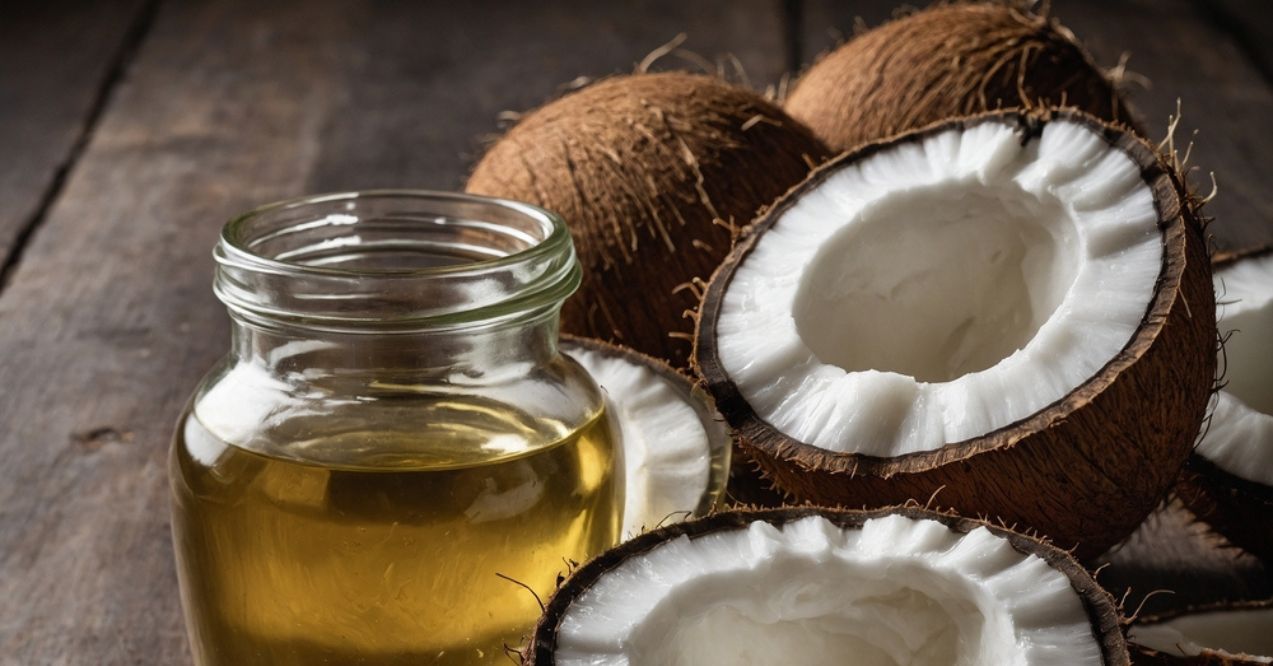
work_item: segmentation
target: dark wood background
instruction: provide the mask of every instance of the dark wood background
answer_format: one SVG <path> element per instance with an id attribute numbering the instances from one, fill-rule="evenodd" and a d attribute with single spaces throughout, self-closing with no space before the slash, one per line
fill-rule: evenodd
<path id="1" fill-rule="evenodd" d="M 891 0 L 651 0 L 639 3 L 415 2 L 124 0 L 73 3 L 26 1 L 0 3 L 0 664 L 160 664 L 188 662 L 169 539 L 165 459 L 172 422 L 197 379 L 227 347 L 227 319 L 210 291 L 211 249 L 224 219 L 258 204 L 305 193 L 375 187 L 457 188 L 506 110 L 525 110 L 559 94 L 572 79 L 628 71 L 649 52 L 684 31 L 686 48 L 732 67 L 731 53 L 753 86 L 770 86 L 852 32 L 857 18 L 872 26 L 892 14 Z M 1273 240 L 1273 4 L 1265 0 L 1053 0 L 1053 9 L 1108 66 L 1130 53 L 1128 68 L 1149 80 L 1133 87 L 1133 99 L 1157 139 L 1180 98 L 1185 109 L 1181 137 L 1199 130 L 1192 162 L 1221 183 L 1212 230 L 1225 247 Z M 1130 609 L 1151 589 L 1177 589 L 1179 594 L 1151 599 L 1158 607 L 1231 595 L 1269 596 L 1273 589 L 1264 566 L 1243 555 L 1222 550 L 1169 514 L 1120 552 L 1100 577 L 1118 594 L 1131 584 Z M 671 55 L 660 67 L 695 67 Z"/>

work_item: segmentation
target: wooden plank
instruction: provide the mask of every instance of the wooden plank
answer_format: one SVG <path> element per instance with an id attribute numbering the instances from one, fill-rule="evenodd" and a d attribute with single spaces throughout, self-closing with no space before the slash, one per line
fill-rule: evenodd
<path id="1" fill-rule="evenodd" d="M 1147 133 L 1154 139 L 1165 137 L 1168 117 L 1175 112 L 1177 98 L 1183 103 L 1183 122 L 1176 137 L 1187 142 L 1194 128 L 1199 131 L 1190 164 L 1199 167 L 1192 180 L 1204 192 L 1211 190 L 1207 173 L 1214 171 L 1219 183 L 1219 195 L 1205 211 L 1217 220 L 1210 230 L 1221 247 L 1233 248 L 1273 241 L 1273 138 L 1265 129 L 1273 112 L 1273 89 L 1233 38 L 1217 30 L 1192 4 L 1183 0 L 1129 0 L 1118 4 L 1096 0 L 1056 0 L 1053 12 L 1083 40 L 1103 64 L 1115 64 L 1123 52 L 1129 53 L 1128 69 L 1150 79 L 1149 89 L 1132 89 L 1132 101 L 1145 117 Z"/>
<path id="2" fill-rule="evenodd" d="M 1183 99 L 1184 121 L 1176 136 L 1187 141 L 1193 127 L 1201 130 L 1190 162 L 1204 172 L 1194 173 L 1194 183 L 1205 191 L 1211 189 L 1205 171 L 1214 170 L 1220 183 L 1220 194 L 1206 210 L 1218 220 L 1211 228 L 1221 246 L 1230 247 L 1273 241 L 1273 140 L 1264 129 L 1273 113 L 1273 91 L 1240 47 L 1208 21 L 1186 0 L 1128 0 L 1117 4 L 1099 0 L 1054 0 L 1052 13 L 1073 29 L 1105 67 L 1117 64 L 1123 52 L 1131 53 L 1130 68 L 1154 81 L 1150 89 L 1132 87 L 1132 101 L 1146 119 L 1147 131 L 1155 140 L 1165 136 L 1168 116 L 1175 112 L 1177 96 Z M 1170 589 L 1174 594 L 1153 596 L 1145 605 L 1150 611 L 1227 598 L 1248 598 L 1273 595 L 1273 574 L 1255 559 L 1223 547 L 1173 511 L 1156 516 L 1126 546 L 1110 555 L 1111 566 L 1102 571 L 1101 579 L 1117 595 L 1128 589 L 1128 613 L 1153 590 Z M 893 2 L 837 2 L 833 0 L 806 0 L 803 6 L 801 55 L 806 66 L 817 54 L 854 34 L 855 25 L 875 26 L 891 17 Z"/>
<path id="3" fill-rule="evenodd" d="M 169 542 L 166 458 L 171 425 L 197 378 L 228 346 L 225 312 L 210 293 L 211 249 L 223 219 L 256 204 L 319 189 L 401 185 L 447 187 L 458 185 L 477 143 L 472 136 L 494 129 L 496 112 L 539 102 L 575 76 L 627 71 L 652 49 L 683 30 L 692 34 L 689 46 L 709 54 L 734 49 L 755 77 L 772 80 L 781 69 L 781 29 L 776 3 L 658 0 L 627 9 L 584 0 L 521 8 L 512 3 L 352 3 L 312 0 L 199 2 L 165 3 L 130 70 L 0 301 L 0 459 L 0 663 L 81 664 L 181 663 L 188 661 Z"/>
<path id="4" fill-rule="evenodd" d="M 536 3 L 486 3 L 487 9 L 448 10 L 440 7 L 406 22 L 394 11 L 367 16 L 356 28 L 357 49 L 349 54 L 341 96 L 331 113 L 340 120 L 326 132 L 309 186 L 312 192 L 394 186 L 460 189 L 486 141 L 499 132 L 498 115 L 532 109 L 566 91 L 575 80 L 631 71 L 648 53 L 684 32 L 683 50 L 694 53 L 739 81 L 732 55 L 753 86 L 762 87 L 773 83 L 783 74 L 781 16 L 778 4 L 757 0 L 735 4 L 659 1 L 625 7 L 577 1 L 548 9 Z M 699 70 L 703 67 L 674 53 L 659 60 L 653 69 L 676 68 Z M 403 56 L 420 49 L 422 29 L 434 57 Z"/>
<path id="5" fill-rule="evenodd" d="M 58 181 L 58 174 L 72 158 L 108 84 L 114 68 L 144 24 L 147 11 L 142 0 L 111 0 L 93 3 L 24 1 L 0 6 L 0 147 L 0 232 L 0 286 L 11 255 L 21 239 L 36 222 L 48 194 Z"/>
<path id="6" fill-rule="evenodd" d="M 1266 0 L 1194 0 L 1196 8 L 1209 18 L 1216 28 L 1232 36 L 1261 71 L 1266 81 L 1273 81 L 1273 5 Z"/>

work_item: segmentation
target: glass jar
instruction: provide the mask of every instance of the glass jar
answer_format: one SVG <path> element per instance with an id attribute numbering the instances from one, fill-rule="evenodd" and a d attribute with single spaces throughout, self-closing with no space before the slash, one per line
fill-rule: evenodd
<path id="1" fill-rule="evenodd" d="M 201 382 L 177 427 L 170 459 L 174 540 L 186 620 L 196 664 L 473 664 L 502 662 L 504 645 L 517 645 L 541 612 L 535 594 L 545 599 L 570 561 L 583 561 L 616 543 L 623 504 L 621 463 L 599 388 L 577 364 L 557 352 L 559 308 L 581 279 L 569 234 L 558 217 L 528 205 L 456 194 L 387 191 L 322 196 L 267 206 L 229 222 L 215 251 L 215 291 L 232 316 L 232 350 Z"/>

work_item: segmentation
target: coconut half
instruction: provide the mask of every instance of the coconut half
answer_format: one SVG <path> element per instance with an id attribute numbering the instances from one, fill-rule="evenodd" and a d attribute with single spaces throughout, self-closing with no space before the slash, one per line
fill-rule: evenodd
<path id="1" fill-rule="evenodd" d="M 814 172 L 759 219 L 713 277 L 700 308 L 695 364 L 743 444 L 780 489 L 799 500 L 858 507 L 929 501 L 967 515 L 987 515 L 1043 534 L 1089 558 L 1130 534 L 1173 484 L 1198 432 L 1214 377 L 1214 302 L 1201 226 L 1175 175 L 1150 146 L 1126 131 L 1075 111 L 1032 116 L 1002 111 L 944 123 L 847 153 Z"/>
<path id="2" fill-rule="evenodd" d="M 622 533 L 627 539 L 649 529 L 710 513 L 722 496 L 729 468 L 732 437 L 708 394 L 665 363 L 636 351 L 593 339 L 563 335 L 560 349 L 583 366 L 604 390 L 609 414 L 616 425 L 625 468 L 625 502 Z"/>
<path id="3" fill-rule="evenodd" d="M 1177 492 L 1192 512 L 1231 542 L 1267 560 L 1273 560 L 1273 341 L 1273 246 L 1217 257 L 1214 278 L 1217 300 L 1218 327 L 1227 340 L 1223 348 L 1225 388 L 1217 394 L 1215 407 L 1206 433 L 1187 465 Z"/>
<path id="4" fill-rule="evenodd" d="M 1140 618 L 1130 630 L 1129 639 L 1137 664 L 1188 665 L 1222 665 L 1273 664 L 1273 600 L 1223 604 L 1187 609 L 1172 614 Z"/>
<path id="5" fill-rule="evenodd" d="M 1129 663 L 1115 603 L 1071 556 L 1042 542 L 979 522 L 915 509 L 862 512 L 801 509 L 720 514 L 648 533 L 604 554 L 579 570 L 558 590 L 537 627 L 527 657 L 530 664 L 568 666 L 589 664 L 670 666 L 771 664 L 884 666 L 1089 665 Z"/>

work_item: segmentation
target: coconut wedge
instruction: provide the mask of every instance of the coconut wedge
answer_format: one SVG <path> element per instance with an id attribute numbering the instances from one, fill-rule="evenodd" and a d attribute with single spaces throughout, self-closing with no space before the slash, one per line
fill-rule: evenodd
<path id="1" fill-rule="evenodd" d="M 1216 258 L 1214 279 L 1218 304 L 1218 327 L 1227 338 L 1224 348 L 1224 389 L 1218 393 L 1207 432 L 1188 462 L 1177 492 L 1193 513 L 1234 544 L 1266 560 L 1273 560 L 1273 247 L 1266 247 Z"/>
<path id="2" fill-rule="evenodd" d="M 1186 609 L 1176 613 L 1140 618 L 1130 630 L 1129 640 L 1136 664 L 1169 666 L 1210 665 L 1242 665 L 1273 664 L 1273 600 L 1215 605 Z"/>
<path id="3" fill-rule="evenodd" d="M 554 595 L 536 629 L 527 656 L 530 665 L 620 664 L 674 666 L 770 664 L 888 666 L 907 664 L 914 666 L 1085 666 L 1129 664 L 1115 603 L 1071 556 L 1043 542 L 983 523 L 915 509 L 863 512 L 805 509 L 725 513 L 647 533 L 608 552 L 579 569 Z"/>
<path id="4" fill-rule="evenodd" d="M 605 391 L 608 411 L 617 427 L 625 468 L 625 503 L 622 533 L 627 539 L 649 529 L 704 515 L 713 509 L 723 493 L 729 467 L 731 437 L 710 396 L 664 362 L 623 347 L 593 339 L 562 336 L 561 350 L 581 364 Z"/>
<path id="5" fill-rule="evenodd" d="M 741 442 L 780 489 L 797 500 L 856 507 L 932 501 L 966 515 L 986 515 L 1045 535 L 1087 559 L 1129 535 L 1173 484 L 1200 428 L 1215 373 L 1214 298 L 1201 224 L 1180 182 L 1152 147 L 1128 132 L 1076 111 L 1033 115 L 1002 111 L 939 124 L 847 153 L 817 170 L 758 219 L 711 279 L 699 313 L 694 363 Z"/>

